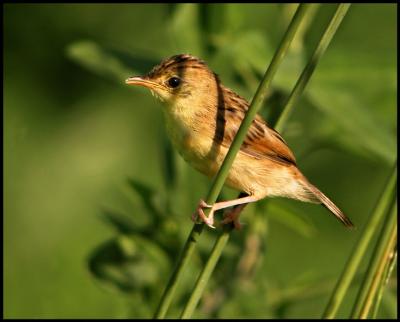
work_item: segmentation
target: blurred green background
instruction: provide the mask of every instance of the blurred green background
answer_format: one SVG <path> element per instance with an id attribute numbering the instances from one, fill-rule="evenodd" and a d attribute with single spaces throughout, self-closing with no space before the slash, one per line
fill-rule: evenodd
<path id="1" fill-rule="evenodd" d="M 172 152 L 165 133 L 160 104 L 144 89 L 125 87 L 124 78 L 145 72 L 162 59 L 177 53 L 190 53 L 205 59 L 222 81 L 247 99 L 251 98 L 296 7 L 292 4 L 118 4 L 39 4 L 5 4 L 4 11 L 4 133 L 4 318 L 98 318 L 151 317 L 192 224 L 189 218 L 197 203 L 208 191 L 211 181 L 190 168 Z M 358 228 L 355 232 L 344 229 L 323 207 L 279 198 L 249 206 L 243 213 L 244 230 L 233 234 L 194 317 L 301 318 L 319 318 L 322 313 L 334 284 L 384 185 L 396 156 L 396 97 L 397 17 L 395 4 L 353 4 L 317 69 L 283 135 L 296 155 L 300 169 L 350 216 Z M 266 117 L 273 118 L 282 107 L 295 81 L 334 11 L 335 6 L 324 4 L 317 9 L 293 47 L 273 83 L 273 90 L 263 111 Z M 177 317 L 211 248 L 218 231 L 207 230 L 202 236 L 168 316 Z M 379 317 L 397 318 L 397 279 L 394 275 L 384 295 Z M 357 291 L 356 282 L 338 316 L 347 317 Z M 222 199 L 235 196 L 236 192 L 224 188 Z"/>

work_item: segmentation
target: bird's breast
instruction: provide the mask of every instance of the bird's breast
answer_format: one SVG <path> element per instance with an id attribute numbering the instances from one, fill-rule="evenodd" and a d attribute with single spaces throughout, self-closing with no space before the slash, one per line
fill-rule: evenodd
<path id="1" fill-rule="evenodd" d="M 219 159 L 215 149 L 215 145 L 212 139 L 201 127 L 199 121 L 190 116 L 172 115 L 166 112 L 166 126 L 168 134 L 174 146 L 182 157 L 192 166 L 203 173 L 210 176 L 214 175 L 219 166 Z"/>

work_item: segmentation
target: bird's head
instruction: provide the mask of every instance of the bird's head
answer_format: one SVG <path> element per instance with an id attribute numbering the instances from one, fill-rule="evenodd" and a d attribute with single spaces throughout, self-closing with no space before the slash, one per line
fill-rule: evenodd
<path id="1" fill-rule="evenodd" d="M 205 62 L 193 56 L 185 54 L 179 54 L 171 57 L 163 61 L 152 69 L 147 75 L 143 76 L 130 77 L 126 80 L 126 84 L 143 86 L 151 90 L 152 94 L 168 105 L 177 105 L 194 106 L 197 100 L 207 99 L 211 100 L 218 90 L 218 78 L 207 66 Z"/>

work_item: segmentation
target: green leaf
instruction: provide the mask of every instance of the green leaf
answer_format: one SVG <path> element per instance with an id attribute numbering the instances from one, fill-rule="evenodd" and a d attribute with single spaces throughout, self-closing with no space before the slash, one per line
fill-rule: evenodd
<path id="1" fill-rule="evenodd" d="M 168 259 L 164 251 L 154 243 L 147 240 L 136 235 L 121 235 L 107 241 L 101 245 L 90 254 L 88 262 L 90 273 L 105 287 L 123 292 L 137 292 L 146 287 L 154 287 L 158 285 L 168 271 L 169 265 Z"/>
<path id="2" fill-rule="evenodd" d="M 123 233 L 134 233 L 137 228 L 131 217 L 118 213 L 114 211 L 106 210 L 104 210 L 101 214 L 101 218 L 105 221 L 113 226 L 118 232 Z"/>
<path id="3" fill-rule="evenodd" d="M 162 200 L 159 199 L 163 198 L 151 188 L 148 186 L 134 179 L 130 178 L 129 177 L 128 182 L 129 186 L 133 189 L 133 191 L 139 195 L 147 211 L 152 215 L 159 218 L 164 216 L 161 210 L 159 204 Z"/>

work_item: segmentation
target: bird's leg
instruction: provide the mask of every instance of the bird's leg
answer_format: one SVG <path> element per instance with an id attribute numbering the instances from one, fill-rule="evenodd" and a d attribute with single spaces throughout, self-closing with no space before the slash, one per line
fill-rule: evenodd
<path id="1" fill-rule="evenodd" d="M 231 210 L 224 214 L 224 218 L 221 222 L 222 225 L 231 223 L 232 222 L 233 222 L 234 228 L 238 230 L 242 229 L 242 225 L 239 220 L 239 216 L 243 209 L 247 204 L 242 204 L 236 206 Z"/>
<path id="2" fill-rule="evenodd" d="M 247 196 L 245 197 L 239 198 L 227 201 L 220 202 L 216 203 L 213 206 L 209 205 L 202 200 L 200 200 L 198 207 L 196 211 L 192 216 L 192 219 L 197 219 L 198 215 L 204 223 L 205 222 L 209 227 L 216 228 L 213 226 L 214 220 L 214 212 L 218 210 L 233 206 L 245 204 L 257 201 L 260 199 L 253 196 Z M 204 214 L 203 208 L 211 208 L 208 217 Z"/>
<path id="3" fill-rule="evenodd" d="M 254 196 L 245 196 L 247 197 L 242 197 L 235 199 L 232 200 L 215 203 L 212 208 L 215 211 L 229 207 L 235 206 L 238 205 L 245 204 L 257 201 L 260 199 Z"/>

